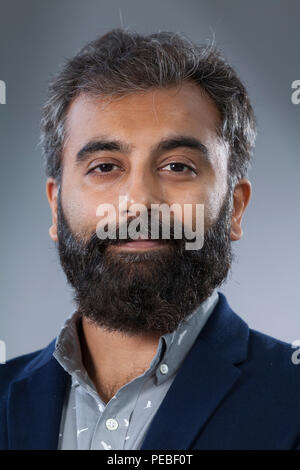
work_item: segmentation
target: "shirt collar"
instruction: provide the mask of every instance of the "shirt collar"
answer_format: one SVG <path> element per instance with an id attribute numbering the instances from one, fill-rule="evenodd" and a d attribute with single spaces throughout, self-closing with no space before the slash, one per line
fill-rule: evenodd
<path id="1" fill-rule="evenodd" d="M 219 296 L 216 289 L 212 294 L 184 319 L 172 333 L 166 333 L 160 337 L 156 353 L 148 369 L 143 375 L 155 374 L 158 385 L 177 372 L 200 332 L 217 304 Z M 71 375 L 73 385 L 81 384 L 95 392 L 95 388 L 83 364 L 79 336 L 79 329 L 81 326 L 81 314 L 77 311 L 70 313 L 56 339 L 53 355 L 63 368 Z"/>

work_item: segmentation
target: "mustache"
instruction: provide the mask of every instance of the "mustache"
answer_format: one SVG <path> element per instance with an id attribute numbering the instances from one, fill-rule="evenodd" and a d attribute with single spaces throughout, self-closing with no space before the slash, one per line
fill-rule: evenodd
<path id="1" fill-rule="evenodd" d="M 187 241 L 193 241 L 193 237 L 188 239 L 185 237 L 183 224 L 178 222 L 178 220 L 170 219 L 170 224 L 157 218 L 155 229 L 155 233 L 152 229 L 151 222 L 151 215 L 148 213 L 147 224 L 140 220 L 136 225 L 135 230 L 139 236 L 137 237 L 144 240 L 156 240 L 166 244 L 171 244 L 178 247 L 182 245 Z M 97 245 L 100 249 L 110 245 L 116 245 L 125 244 L 138 238 L 129 237 L 128 235 L 124 237 L 124 234 L 128 234 L 130 224 L 138 218 L 133 216 L 126 218 L 126 221 L 119 224 L 106 224 L 101 226 L 101 232 L 108 233 L 114 231 L 114 238 L 109 237 L 105 238 L 99 237 L 96 229 L 90 237 L 86 247 L 94 247 Z M 181 228 L 181 238 L 176 238 L 175 224 Z"/>

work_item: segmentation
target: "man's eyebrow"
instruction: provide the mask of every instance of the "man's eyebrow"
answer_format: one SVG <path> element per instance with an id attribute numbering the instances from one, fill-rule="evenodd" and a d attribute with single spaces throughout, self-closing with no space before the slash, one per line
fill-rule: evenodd
<path id="1" fill-rule="evenodd" d="M 169 150 L 173 150 L 180 147 L 190 148 L 191 149 L 200 151 L 205 159 L 209 161 L 209 155 L 208 148 L 198 139 L 192 136 L 181 135 L 179 136 L 163 139 L 159 143 L 152 146 L 151 151 L 152 154 L 158 154 Z M 104 138 L 91 141 L 83 146 L 76 156 L 76 165 L 80 165 L 92 154 L 101 151 L 108 151 L 115 152 L 130 153 L 132 148 L 127 144 L 118 140 L 112 140 Z"/>
<path id="2" fill-rule="evenodd" d="M 209 155 L 208 149 L 201 141 L 196 138 L 192 136 L 187 136 L 181 135 L 183 136 L 178 136 L 170 138 L 163 140 L 156 145 L 152 148 L 152 152 L 159 153 L 166 151 L 175 149 L 180 147 L 184 147 L 200 151 L 207 160 Z"/>
<path id="3" fill-rule="evenodd" d="M 130 147 L 120 141 L 116 140 L 109 140 L 104 138 L 97 140 L 91 141 L 84 145 L 81 149 L 76 156 L 76 164 L 80 164 L 84 162 L 91 154 L 101 151 L 105 151 L 120 152 L 127 153 L 130 151 Z"/>

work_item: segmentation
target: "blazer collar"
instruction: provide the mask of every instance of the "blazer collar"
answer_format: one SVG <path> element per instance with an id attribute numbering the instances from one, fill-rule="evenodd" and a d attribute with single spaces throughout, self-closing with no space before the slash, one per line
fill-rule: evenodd
<path id="1" fill-rule="evenodd" d="M 194 344 L 172 384 L 152 422 L 140 450 L 184 450 L 193 448 L 193 443 L 220 402 L 228 394 L 242 372 L 236 366 L 247 358 L 247 350 L 249 329 L 247 324 L 231 310 L 224 295 L 219 293 L 220 299 L 214 311 Z"/>
<path id="2" fill-rule="evenodd" d="M 66 390 L 70 377 L 58 363 L 52 355 L 55 344 L 55 339 L 50 344 L 37 355 L 33 361 L 31 361 L 23 371 L 22 375 L 11 384 L 8 397 L 8 437 L 9 449 L 57 449 L 60 423 L 64 398 Z"/>
<path id="3" fill-rule="evenodd" d="M 231 310 L 223 294 L 219 293 L 219 302 L 185 359 L 152 422 L 142 445 L 141 449 L 173 450 L 191 449 L 194 441 L 209 418 L 221 401 L 234 385 L 241 373 L 236 366 L 246 359 L 249 329 L 246 323 Z M 8 437 L 10 449 L 57 449 L 59 429 L 64 398 L 70 377 L 53 356 L 55 339 L 36 356 L 10 386 L 8 401 Z"/>

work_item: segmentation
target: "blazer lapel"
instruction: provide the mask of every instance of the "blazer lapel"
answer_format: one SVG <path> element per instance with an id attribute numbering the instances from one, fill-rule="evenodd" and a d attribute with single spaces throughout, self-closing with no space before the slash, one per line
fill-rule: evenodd
<path id="1" fill-rule="evenodd" d="M 249 329 L 246 323 L 231 310 L 224 296 L 219 292 L 220 299 L 213 313 L 192 348 L 180 369 L 151 424 L 141 448 L 143 450 L 179 450 L 192 449 L 193 443 L 212 414 L 220 403 L 230 391 L 242 372 L 234 364 L 241 363 L 247 356 L 247 345 Z"/>
<path id="2" fill-rule="evenodd" d="M 54 344 L 54 340 L 46 349 L 42 351 L 28 371 L 24 371 L 24 377 L 20 378 L 11 385 L 8 401 L 8 437 L 10 449 L 57 449 L 59 429 L 63 402 L 69 378 L 68 375 L 52 355 Z"/>

